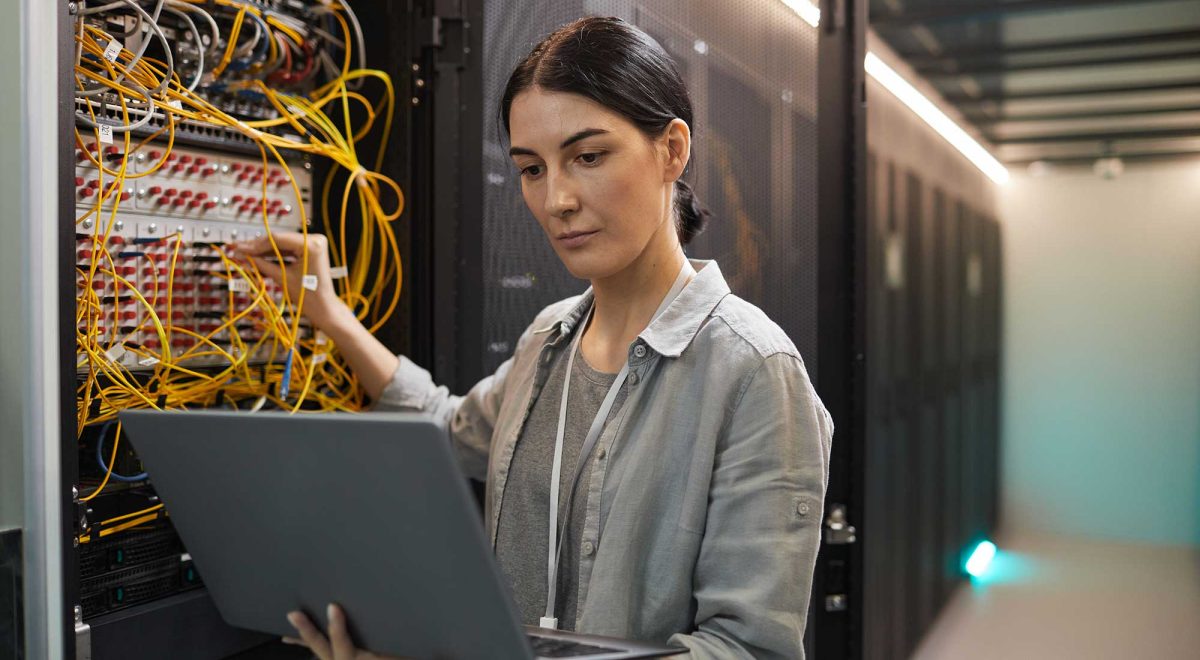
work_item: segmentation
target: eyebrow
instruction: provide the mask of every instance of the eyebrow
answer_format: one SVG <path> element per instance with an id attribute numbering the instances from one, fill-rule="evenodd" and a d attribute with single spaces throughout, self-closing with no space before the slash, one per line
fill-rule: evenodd
<path id="1" fill-rule="evenodd" d="M 579 131 L 562 142 L 558 148 L 564 149 L 574 143 L 592 136 L 610 133 L 606 130 L 597 128 L 590 128 Z M 522 147 L 515 146 L 509 149 L 510 156 L 525 155 L 536 156 L 537 154 L 532 150 Z"/>

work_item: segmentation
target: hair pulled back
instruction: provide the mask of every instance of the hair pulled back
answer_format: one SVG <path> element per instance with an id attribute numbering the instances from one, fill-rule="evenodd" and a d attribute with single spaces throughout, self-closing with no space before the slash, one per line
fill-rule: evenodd
<path id="1" fill-rule="evenodd" d="M 623 116 L 651 138 L 660 137 L 672 120 L 679 118 L 694 128 L 691 100 L 675 63 L 657 42 L 643 31 L 619 18 L 609 17 L 586 17 L 563 26 L 545 38 L 519 63 L 510 76 L 502 98 L 501 117 L 506 134 L 510 129 L 510 109 L 515 96 L 533 86 L 547 91 L 573 93 L 589 99 Z M 681 178 L 675 181 L 674 198 L 675 223 L 680 242 L 685 245 L 704 229 L 710 214 L 699 202 L 691 186 Z"/>

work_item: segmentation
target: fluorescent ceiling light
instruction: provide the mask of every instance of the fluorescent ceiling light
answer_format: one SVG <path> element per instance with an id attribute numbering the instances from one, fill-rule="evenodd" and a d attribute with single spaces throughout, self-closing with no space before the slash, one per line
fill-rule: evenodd
<path id="1" fill-rule="evenodd" d="M 872 52 L 867 52 L 864 64 L 867 73 L 873 77 L 996 183 L 1003 184 L 1009 180 L 1009 171 L 981 145 L 918 90 Z"/>
<path id="2" fill-rule="evenodd" d="M 981 145 L 926 97 L 872 52 L 868 52 L 865 61 L 866 72 L 878 81 L 996 183 L 1003 184 L 1009 180 L 1008 170 Z M 819 25 L 821 9 L 808 0 L 779 0 L 814 28 Z"/>
<path id="3" fill-rule="evenodd" d="M 806 22 L 815 28 L 819 25 L 820 15 L 820 9 L 812 3 L 805 0 L 782 0 L 780 1 L 792 10 Z"/>

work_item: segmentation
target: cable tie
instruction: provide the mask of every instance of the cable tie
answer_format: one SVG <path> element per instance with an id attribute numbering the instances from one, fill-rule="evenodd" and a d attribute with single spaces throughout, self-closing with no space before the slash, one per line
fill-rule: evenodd
<path id="1" fill-rule="evenodd" d="M 367 180 L 364 175 L 368 172 L 365 167 L 360 165 L 352 172 L 357 185 L 361 187 L 367 187 Z"/>

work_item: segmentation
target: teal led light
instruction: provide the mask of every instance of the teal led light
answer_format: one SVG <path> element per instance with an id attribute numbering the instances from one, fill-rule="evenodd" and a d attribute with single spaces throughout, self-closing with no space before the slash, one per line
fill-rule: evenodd
<path id="1" fill-rule="evenodd" d="M 996 554 L 997 548 L 991 541 L 982 541 L 974 550 L 971 554 L 966 564 L 966 569 L 969 574 L 976 578 L 982 577 L 986 572 Z"/>

